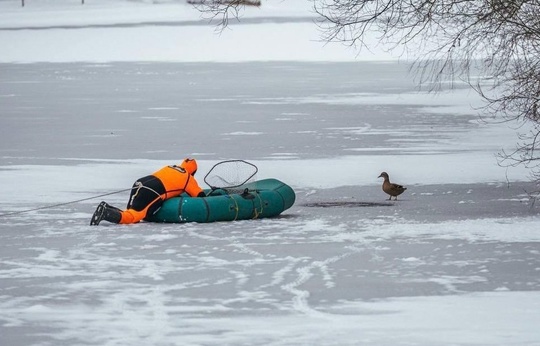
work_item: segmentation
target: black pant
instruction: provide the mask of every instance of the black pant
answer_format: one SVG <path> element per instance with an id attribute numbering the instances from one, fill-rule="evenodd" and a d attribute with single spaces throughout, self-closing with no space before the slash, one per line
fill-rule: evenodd
<path id="1" fill-rule="evenodd" d="M 154 176 L 150 175 L 139 179 L 134 183 L 127 206 L 128 209 L 133 209 L 137 211 L 141 211 L 148 207 L 151 203 L 152 204 L 148 209 L 146 215 L 151 215 L 158 211 L 163 203 L 163 199 L 159 198 L 157 201 L 156 199 L 167 192 L 162 182 Z"/>

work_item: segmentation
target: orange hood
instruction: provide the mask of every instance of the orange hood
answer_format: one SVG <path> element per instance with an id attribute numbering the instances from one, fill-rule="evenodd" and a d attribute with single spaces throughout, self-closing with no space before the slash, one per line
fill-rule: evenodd
<path id="1" fill-rule="evenodd" d="M 198 167 L 197 163 L 195 159 L 187 158 L 181 163 L 181 167 L 185 169 L 189 174 L 194 175 L 197 171 Z"/>

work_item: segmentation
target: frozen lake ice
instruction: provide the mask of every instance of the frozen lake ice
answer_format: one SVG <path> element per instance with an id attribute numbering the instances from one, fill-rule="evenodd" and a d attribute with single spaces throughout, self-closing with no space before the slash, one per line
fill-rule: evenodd
<path id="1" fill-rule="evenodd" d="M 173 63 L 163 64 L 136 63 L 96 64 L 3 64 L 2 108 L 6 115 L 2 120 L 2 152 L 24 162 L 24 157 L 36 158 L 135 159 L 170 159 L 186 153 L 197 153 L 199 157 L 214 159 L 242 156 L 247 159 L 290 158 L 326 158 L 374 152 L 381 154 L 440 152 L 453 152 L 471 149 L 458 146 L 458 135 L 471 129 L 476 116 L 470 108 L 470 102 L 478 102 L 468 89 L 457 90 L 454 95 L 431 96 L 418 92 L 406 64 L 386 63 L 273 63 L 214 64 L 210 63 L 192 64 Z M 456 94 L 464 98 L 464 104 L 459 108 L 452 99 Z M 239 144 L 250 142 L 250 150 Z"/>
<path id="2" fill-rule="evenodd" d="M 1 64 L 0 99 L 0 214 L 64 203 L 130 187 L 135 179 L 187 155 L 198 158 L 202 175 L 217 161 L 233 158 L 249 159 L 260 167 L 259 178 L 275 177 L 291 185 L 297 192 L 297 204 L 278 218 L 213 224 L 152 224 L 87 226 L 99 198 L 0 218 L 0 344 L 5 345 L 516 345 L 540 345 L 540 259 L 538 206 L 527 195 L 536 189 L 524 170 L 499 168 L 494 154 L 516 142 L 515 131 L 506 126 L 480 123 L 473 107 L 481 102 L 465 85 L 434 95 L 417 88 L 404 63 L 336 63 L 254 62 L 250 63 L 67 63 Z M 409 187 L 397 202 L 387 202 L 376 177 L 386 169 L 394 180 Z M 119 207 L 127 203 L 127 192 L 104 198 Z"/>

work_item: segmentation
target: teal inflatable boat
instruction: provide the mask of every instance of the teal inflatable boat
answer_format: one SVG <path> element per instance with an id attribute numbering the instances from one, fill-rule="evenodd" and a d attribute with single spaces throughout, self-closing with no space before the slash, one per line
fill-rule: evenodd
<path id="1" fill-rule="evenodd" d="M 160 210 L 145 221 L 171 223 L 180 223 L 193 222 L 204 223 L 220 221 L 231 221 L 275 217 L 291 207 L 295 201 L 295 193 L 291 187 L 276 179 L 264 179 L 243 185 L 235 189 L 239 193 L 231 193 L 223 189 L 211 190 L 206 190 L 207 197 L 198 197 L 180 196 L 166 200 Z"/>

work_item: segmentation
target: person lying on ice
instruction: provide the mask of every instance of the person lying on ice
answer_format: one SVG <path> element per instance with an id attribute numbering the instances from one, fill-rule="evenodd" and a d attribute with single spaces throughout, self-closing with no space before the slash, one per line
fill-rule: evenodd
<path id="1" fill-rule="evenodd" d="M 205 197 L 205 194 L 194 177 L 197 170 L 197 161 L 186 157 L 180 165 L 165 166 L 152 174 L 139 179 L 134 183 L 127 206 L 127 209 L 123 211 L 110 205 L 103 201 L 98 206 L 92 217 L 90 225 L 98 225 L 103 220 L 114 223 L 127 224 L 136 223 L 157 212 L 160 208 L 165 200 L 176 197 L 185 192 L 192 197 Z"/>

